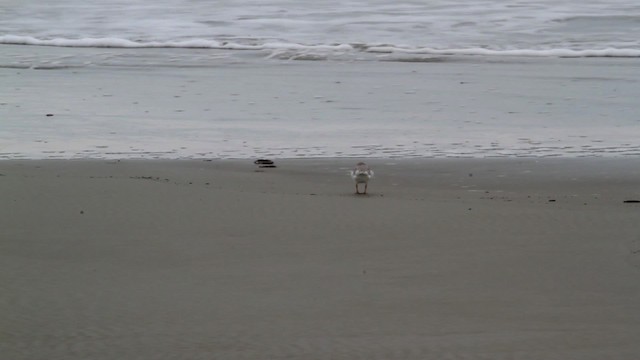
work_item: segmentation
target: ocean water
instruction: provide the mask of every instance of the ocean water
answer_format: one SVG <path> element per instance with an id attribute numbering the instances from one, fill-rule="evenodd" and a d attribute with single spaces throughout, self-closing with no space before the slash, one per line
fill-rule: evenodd
<path id="1" fill-rule="evenodd" d="M 0 158 L 153 157 L 217 157 L 408 156 L 581 156 L 640 155 L 633 139 L 640 133 L 632 99 L 640 96 L 640 70 L 640 3 L 633 0 L 536 0 L 333 1 L 255 0 L 97 0 L 3 0 L 0 4 L 0 96 Z M 96 78 L 118 78 L 122 87 L 133 86 L 127 75 L 134 69 L 155 69 L 156 75 L 187 79 L 182 88 L 173 89 L 170 80 L 156 86 L 168 89 L 154 98 L 190 98 L 160 115 L 149 109 L 138 115 L 133 105 L 149 99 L 141 94 L 161 90 L 143 89 L 118 99 L 119 85 L 91 87 Z M 249 84 L 218 94 L 211 107 L 199 100 L 214 72 L 231 73 Z M 348 91 L 362 91 L 363 96 L 349 100 L 343 90 L 326 85 L 309 94 L 326 77 L 334 84 L 368 83 Z M 405 75 L 412 72 L 436 80 L 447 96 L 429 100 L 434 90 L 422 81 Z M 356 72 L 373 63 L 380 77 L 370 82 L 349 75 L 348 67 Z M 550 83 L 521 74 L 529 72 L 544 74 L 548 68 L 561 88 L 546 88 Z M 284 85 L 300 88 L 290 105 L 275 101 L 291 95 L 283 90 L 268 90 L 269 84 L 278 89 Z M 56 85 L 74 73 L 81 73 L 83 86 L 74 83 L 75 90 Z M 214 103 L 224 104 L 228 95 L 244 106 L 222 111 Z M 490 72 L 496 83 L 474 75 L 474 63 L 484 63 L 477 71 Z M 466 84 L 476 82 L 472 92 L 449 89 L 449 83 Z M 85 92 L 94 90 L 100 99 L 74 104 Z M 299 77 L 300 72 L 310 73 L 308 80 L 282 84 L 287 76 Z M 521 90 L 510 82 L 533 81 L 533 89 Z M 42 121 L 42 113 L 55 112 L 55 126 Z M 576 74 L 566 74 L 560 67 L 575 62 Z M 190 128 L 209 135 L 207 141 L 199 140 Z M 254 91 L 257 87 L 276 94 L 270 98 Z M 615 59 L 614 70 L 598 64 Z M 294 109 L 288 112 L 275 111 L 273 106 Z M 89 107 L 102 109 L 92 115 Z"/>
<path id="2" fill-rule="evenodd" d="M 347 0 L 308 1 L 280 0 L 269 1 L 259 0 L 112 0 L 98 1 L 76 0 L 5 0 L 0 3 L 0 43 L 64 46 L 117 47 L 178 47 L 286 51 L 293 56 L 315 52 L 322 54 L 404 53 L 554 56 L 640 56 L 640 3 L 633 0 L 504 0 L 431 0 L 427 1 Z"/>

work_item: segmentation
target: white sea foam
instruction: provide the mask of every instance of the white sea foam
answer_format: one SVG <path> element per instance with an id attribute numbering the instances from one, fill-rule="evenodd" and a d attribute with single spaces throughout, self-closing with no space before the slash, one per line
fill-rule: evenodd
<path id="1" fill-rule="evenodd" d="M 92 38 L 70 39 L 64 38 L 42 39 L 26 36 L 5 35 L 0 37 L 0 44 L 27 45 L 47 46 L 68 47 L 85 47 L 108 48 L 203 48 L 220 49 L 224 47 L 220 42 L 213 40 L 196 39 L 181 41 L 171 41 L 161 42 L 157 41 L 141 42 L 132 41 L 127 39 L 113 38 Z"/>
<path id="2" fill-rule="evenodd" d="M 48 39 L 39 39 L 27 36 L 4 35 L 0 37 L 0 44 L 69 47 L 122 48 L 186 48 L 209 49 L 244 50 L 273 50 L 298 51 L 302 53 L 312 51 L 337 52 L 399 53 L 404 54 L 461 55 L 502 56 L 553 57 L 640 57 L 640 49 L 613 48 L 576 50 L 572 49 L 523 49 L 497 50 L 482 48 L 439 49 L 433 48 L 416 48 L 397 46 L 381 46 L 361 44 L 311 45 L 278 42 L 253 45 L 202 39 L 196 39 L 180 41 L 151 41 L 145 42 L 114 38 L 93 38 L 71 39 L 60 38 Z"/>
<path id="3" fill-rule="evenodd" d="M 555 49 L 539 50 L 529 49 L 507 50 L 495 50 L 480 48 L 454 49 L 413 48 L 404 48 L 385 46 L 372 46 L 366 50 L 370 52 L 387 53 L 433 54 L 436 55 L 473 55 L 496 56 L 526 56 L 533 57 L 540 56 L 563 57 L 640 57 L 640 49 L 618 49 L 614 48 L 581 50 L 565 49 Z"/>

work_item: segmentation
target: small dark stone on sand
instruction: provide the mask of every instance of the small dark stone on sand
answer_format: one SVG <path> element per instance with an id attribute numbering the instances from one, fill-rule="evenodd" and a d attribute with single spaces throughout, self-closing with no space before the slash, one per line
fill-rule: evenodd
<path id="1" fill-rule="evenodd" d="M 552 199 L 548 200 L 548 202 L 556 202 L 556 200 L 555 199 Z"/>
<path id="2" fill-rule="evenodd" d="M 267 159 L 258 159 L 254 161 L 254 164 L 261 165 L 272 165 L 275 163 L 271 160 Z"/>
<path id="3" fill-rule="evenodd" d="M 276 168 L 276 166 L 274 165 L 260 165 L 259 168 Z"/>
<path id="4" fill-rule="evenodd" d="M 640 200 L 624 200 L 624 203 L 640 203 Z"/>
<path id="5" fill-rule="evenodd" d="M 55 115 L 53 114 L 49 113 L 45 115 L 48 117 L 51 117 Z"/>
<path id="6" fill-rule="evenodd" d="M 80 214 L 84 214 L 84 210 L 83 212 L 81 209 Z"/>

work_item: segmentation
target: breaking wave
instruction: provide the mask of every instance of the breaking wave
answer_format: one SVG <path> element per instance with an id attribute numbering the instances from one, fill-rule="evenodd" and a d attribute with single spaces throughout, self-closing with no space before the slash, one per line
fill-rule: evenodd
<path id="1" fill-rule="evenodd" d="M 303 44 L 280 42 L 261 42 L 244 43 L 203 39 L 197 39 L 178 41 L 136 41 L 119 38 L 85 38 L 77 39 L 63 38 L 41 39 L 28 36 L 5 35 L 0 37 L 0 44 L 11 45 L 20 45 L 66 47 L 91 48 L 175 48 L 241 50 L 293 51 L 302 54 L 309 52 L 340 53 L 406 54 L 427 55 L 489 56 L 542 57 L 640 57 L 640 49 L 626 48 L 580 49 L 564 49 L 560 48 L 544 49 L 493 49 L 476 47 L 464 48 L 452 48 L 448 49 L 424 47 L 412 47 L 384 44 Z"/>

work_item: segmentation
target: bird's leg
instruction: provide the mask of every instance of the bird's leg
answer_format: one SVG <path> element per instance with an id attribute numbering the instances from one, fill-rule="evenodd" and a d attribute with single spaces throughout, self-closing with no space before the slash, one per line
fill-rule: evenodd
<path id="1" fill-rule="evenodd" d="M 367 194 L 368 183 L 365 183 L 364 195 L 365 194 Z"/>

